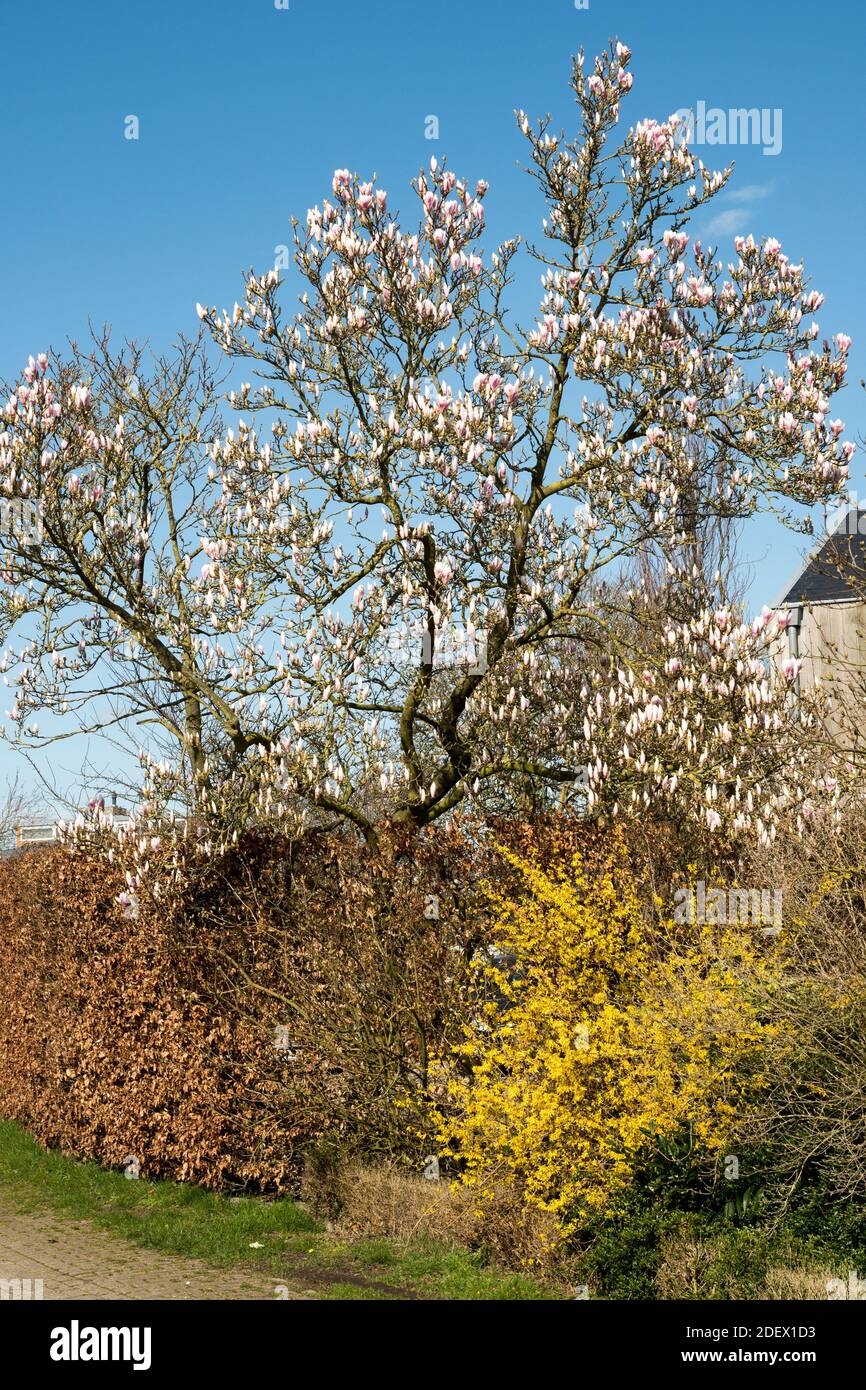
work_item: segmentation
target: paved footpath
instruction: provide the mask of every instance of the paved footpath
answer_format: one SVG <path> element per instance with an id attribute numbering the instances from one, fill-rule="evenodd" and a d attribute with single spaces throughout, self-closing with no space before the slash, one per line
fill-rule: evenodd
<path id="1" fill-rule="evenodd" d="M 31 1210 L 0 1188 L 0 1280 L 42 1280 L 44 1300 L 274 1300 L 276 1284 L 273 1275 L 233 1269 L 222 1270 L 196 1260 L 145 1249 L 97 1229 L 89 1222 L 57 1215 L 42 1208 Z M 289 1290 L 288 1298 L 303 1299 L 315 1296 L 311 1292 Z M 287 1285 L 280 1285 L 282 1298 Z"/>

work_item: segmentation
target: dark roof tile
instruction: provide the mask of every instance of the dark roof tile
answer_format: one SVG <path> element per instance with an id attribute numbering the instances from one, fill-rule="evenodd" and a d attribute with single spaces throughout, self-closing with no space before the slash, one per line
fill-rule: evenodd
<path id="1" fill-rule="evenodd" d="M 779 607 L 797 603 L 828 603 L 866 597 L 866 511 L 851 508 L 842 519 L 834 532 L 811 556 L 779 602 Z"/>

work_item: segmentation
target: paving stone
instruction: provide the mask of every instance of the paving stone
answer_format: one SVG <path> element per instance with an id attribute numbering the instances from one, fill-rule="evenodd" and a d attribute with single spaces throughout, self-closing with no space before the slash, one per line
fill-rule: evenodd
<path id="1" fill-rule="evenodd" d="M 42 1209 L 33 1210 L 0 1187 L 0 1280 L 42 1280 L 44 1300 L 273 1300 L 278 1283 L 282 1289 L 287 1285 L 270 1274 L 258 1274 L 252 1271 L 222 1270 L 200 1261 L 141 1248 L 110 1233 L 99 1231 L 91 1223 L 68 1219 Z M 312 1296 L 304 1291 L 292 1291 L 289 1285 L 289 1298 L 302 1299 Z"/>

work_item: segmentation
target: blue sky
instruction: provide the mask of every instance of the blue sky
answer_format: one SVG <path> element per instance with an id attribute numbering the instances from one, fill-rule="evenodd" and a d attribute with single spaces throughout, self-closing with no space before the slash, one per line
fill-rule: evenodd
<path id="1" fill-rule="evenodd" d="M 643 0 L 591 0 L 586 10 L 567 0 L 407 3 L 293 0 L 282 10 L 269 0 L 149 0 L 145 6 L 42 0 L 38 6 L 8 6 L 4 15 L 0 126 L 5 163 L 0 241 L 0 377 L 17 373 L 29 353 L 86 333 L 88 319 L 164 347 L 178 330 L 196 330 L 195 302 L 230 304 L 239 296 L 242 267 L 266 268 L 290 233 L 288 219 L 327 195 L 335 166 L 377 175 L 393 201 L 408 207 L 407 182 L 434 152 L 460 174 L 488 179 L 488 242 L 536 229 L 530 181 L 517 167 L 525 152 L 511 113 L 520 105 L 533 117 L 549 109 L 558 125 L 572 125 L 568 57 L 582 45 L 592 55 L 615 33 L 633 48 L 634 89 L 625 108 L 626 123 L 686 107 L 756 107 L 782 111 L 782 147 L 776 156 L 750 145 L 697 151 L 714 168 L 735 159 L 734 179 L 715 209 L 723 249 L 737 231 L 776 235 L 791 258 L 802 259 L 826 302 L 819 316 L 824 334 L 846 331 L 853 337 L 848 388 L 834 405 L 853 437 L 866 434 L 866 399 L 857 384 L 866 373 L 866 327 L 860 263 L 866 219 L 863 167 L 862 61 L 866 26 L 861 0 L 737 7 L 652 5 Z M 748 532 L 747 551 L 755 566 L 752 603 L 769 601 L 795 565 L 805 543 L 762 521 Z M 863 450 L 854 459 L 852 485 L 865 496 Z M 139 140 L 124 139 L 125 117 L 139 117 Z M 439 140 L 425 139 L 425 120 L 433 114 L 439 121 Z M 11 756 L 0 749 L 0 777 Z"/>

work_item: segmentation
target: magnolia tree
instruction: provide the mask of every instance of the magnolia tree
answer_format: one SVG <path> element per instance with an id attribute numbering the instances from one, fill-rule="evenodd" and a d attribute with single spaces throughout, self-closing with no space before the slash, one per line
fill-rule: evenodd
<path id="1" fill-rule="evenodd" d="M 592 811 L 658 807 L 771 838 L 781 808 L 798 812 L 822 790 L 803 764 L 805 719 L 792 726 L 786 687 L 770 683 L 762 656 L 772 614 L 749 628 L 709 594 L 682 608 L 683 589 L 699 583 L 698 569 L 665 561 L 684 622 L 624 586 L 641 557 L 687 555 L 682 514 L 704 529 L 769 509 L 786 519 L 843 487 L 853 450 L 830 406 L 846 375 L 847 336 L 818 345 L 821 296 L 776 241 L 738 237 L 724 257 L 688 232 L 731 175 L 703 168 L 677 119 L 623 118 L 634 98 L 629 49 L 616 42 L 586 72 L 583 54 L 572 65 L 578 129 L 572 139 L 517 114 L 545 211 L 541 244 L 484 250 L 486 182 L 470 185 L 434 158 L 412 186 L 417 211 L 407 224 L 377 185 L 338 169 L 329 196 L 294 227 L 294 264 L 304 292 L 287 307 L 281 267 L 247 275 L 243 300 L 230 311 L 198 305 L 204 333 L 253 379 L 231 394 L 232 429 L 215 428 L 216 385 L 202 346 L 189 346 L 148 376 L 140 359 L 106 351 L 61 362 L 38 356 L 10 392 L 0 439 L 0 485 L 6 498 L 39 502 L 42 538 L 7 538 L 2 615 L 23 645 L 5 656 L 15 693 L 6 732 L 33 742 L 39 711 L 85 711 L 96 687 L 111 690 L 113 720 L 156 719 L 175 751 L 147 752 L 150 806 L 189 790 L 201 818 L 354 823 L 371 839 L 387 820 L 422 826 L 465 804 L 489 805 L 529 784 L 540 798 L 580 798 Z M 535 321 L 522 326 L 512 310 L 534 262 L 543 287 Z"/>

